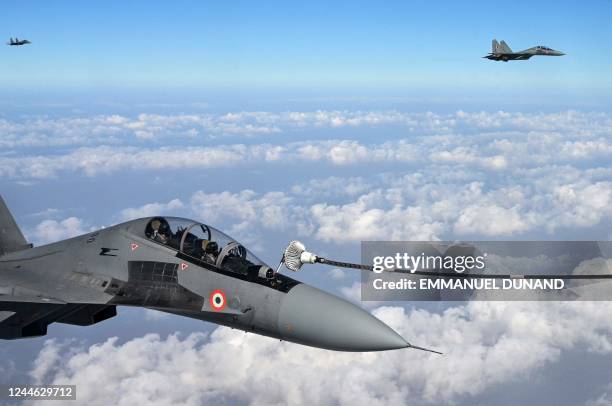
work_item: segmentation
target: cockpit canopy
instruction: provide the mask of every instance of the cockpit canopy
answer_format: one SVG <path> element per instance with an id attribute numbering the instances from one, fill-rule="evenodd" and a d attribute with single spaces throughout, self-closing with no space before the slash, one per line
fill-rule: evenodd
<path id="1" fill-rule="evenodd" d="M 552 51 L 552 49 L 545 46 L 538 46 L 535 48 L 539 50 Z"/>
<path id="2" fill-rule="evenodd" d="M 222 269 L 247 275 L 249 268 L 255 267 L 260 268 L 266 265 L 242 245 L 213 227 L 191 220 L 172 217 L 154 217 L 148 221 L 145 230 L 145 237 L 176 250 L 194 260 Z"/>

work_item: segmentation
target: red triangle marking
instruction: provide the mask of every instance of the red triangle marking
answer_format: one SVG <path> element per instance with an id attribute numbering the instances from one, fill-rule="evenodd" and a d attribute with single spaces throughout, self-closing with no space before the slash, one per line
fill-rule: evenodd
<path id="1" fill-rule="evenodd" d="M 135 243 L 132 243 L 131 246 L 131 251 L 136 251 L 134 250 L 138 249 L 139 245 Z"/>

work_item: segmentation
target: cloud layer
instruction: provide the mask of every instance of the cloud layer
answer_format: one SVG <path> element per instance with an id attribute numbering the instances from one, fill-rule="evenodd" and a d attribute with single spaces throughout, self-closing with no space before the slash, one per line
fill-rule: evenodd
<path id="1" fill-rule="evenodd" d="M 0 154 L 0 176 L 17 181 L 56 179 L 68 175 L 93 177 L 125 171 L 132 173 L 181 173 L 195 169 L 232 171 L 255 170 L 273 174 L 307 168 L 310 173 L 335 172 L 350 173 L 368 168 L 369 174 L 358 176 L 335 175 L 310 178 L 285 189 L 198 191 L 167 202 L 143 202 L 142 207 L 123 209 L 118 218 L 122 220 L 164 212 L 188 211 L 201 220 L 218 219 L 240 237 L 254 229 L 285 230 L 327 241 L 358 241 L 366 239 L 399 239 L 488 238 L 529 235 L 551 235 L 557 231 L 606 227 L 612 215 L 611 118 L 603 113 L 564 112 L 548 114 L 458 112 L 446 115 L 427 113 L 320 111 L 279 113 L 259 112 L 165 116 L 145 114 L 132 118 L 120 116 L 100 116 L 84 119 L 37 119 L 17 124 L 3 123 L 10 131 L 19 132 L 30 125 L 42 132 L 71 127 L 70 135 L 94 125 L 93 134 L 103 134 L 105 126 L 170 134 L 178 128 L 194 125 L 246 128 L 256 127 L 281 129 L 275 142 L 177 146 L 166 143 L 173 136 L 163 136 L 154 147 L 149 139 L 131 146 L 129 141 L 96 145 L 107 139 L 102 136 L 90 145 L 35 154 L 22 151 Z M 361 137 L 303 141 L 283 141 L 282 137 L 294 131 L 309 133 L 321 128 L 331 135 L 340 128 L 372 131 Z M 48 241 L 62 229 L 63 225 L 39 224 L 40 241 Z"/>
<path id="2" fill-rule="evenodd" d="M 606 181 L 590 183 L 588 179 L 580 178 L 560 180 L 551 175 L 549 182 L 541 182 L 541 176 L 521 179 L 524 185 L 489 187 L 483 182 L 458 183 L 433 179 L 423 174 L 399 177 L 379 176 L 374 179 L 353 178 L 346 180 L 336 177 L 324 179 L 311 183 L 313 190 L 324 184 L 328 192 L 336 190 L 336 198 L 345 203 L 331 204 L 329 195 L 307 192 L 308 187 L 293 187 L 291 192 L 268 192 L 261 195 L 249 189 L 237 192 L 206 193 L 198 190 L 191 198 L 190 209 L 194 216 L 202 221 L 209 219 L 230 226 L 229 231 L 237 236 L 250 235 L 261 230 L 269 232 L 282 230 L 328 242 L 358 242 L 364 240 L 429 240 L 433 239 L 515 237 L 535 232 L 548 236 L 559 230 L 587 229 L 591 227 L 608 224 L 612 218 L 612 183 Z M 342 184 L 352 185 L 344 190 Z"/>
<path id="3" fill-rule="evenodd" d="M 608 135 L 612 124 L 612 117 L 603 113 L 587 113 L 572 111 L 553 113 L 466 112 L 460 111 L 448 114 L 399 112 L 395 111 L 358 111 L 336 110 L 335 111 L 245 112 L 164 115 L 143 113 L 135 116 L 124 116 L 115 114 L 84 117 L 28 117 L 17 120 L 0 119 L 0 147 L 10 148 L 27 147 L 80 146 L 102 144 L 124 144 L 176 139 L 201 139 L 205 140 L 229 136 L 265 136 L 311 128 L 328 129 L 396 126 L 411 135 L 447 135 L 479 133 L 527 133 L 536 137 L 569 132 L 580 138 L 596 138 Z M 595 145 L 582 145 L 588 149 Z"/>
<path id="4" fill-rule="evenodd" d="M 222 115 L 186 115 L 166 116 L 143 114 L 133 118 L 114 115 L 82 118 L 28 119 L 22 122 L 0 121 L 0 146 L 15 149 L 0 156 L 0 175 L 12 178 L 46 178 L 56 176 L 61 172 L 84 173 L 89 176 L 126 169 L 153 170 L 187 168 L 209 168 L 268 163 L 325 162 L 335 165 L 350 165 L 374 163 L 393 163 L 440 167 L 466 167 L 487 171 L 514 171 L 519 168 L 528 169 L 554 164 L 580 165 L 591 162 L 603 162 L 612 156 L 612 148 L 609 137 L 612 127 L 612 117 L 603 113 L 583 113 L 571 111 L 551 114 L 497 113 L 467 113 L 461 111 L 446 115 L 426 113 L 319 111 L 282 113 L 252 112 L 229 113 Z M 218 142 L 202 136 L 203 132 L 209 134 L 276 134 L 272 141 L 257 144 Z M 328 136 L 341 128 L 357 132 L 349 139 Z M 324 130 L 326 141 L 315 137 L 308 142 L 306 134 L 313 134 Z M 284 138 L 295 138 L 296 133 L 301 141 L 283 141 Z M 366 134 L 374 132 L 376 143 Z M 42 148 L 44 153 L 31 153 Z"/>
<path id="5" fill-rule="evenodd" d="M 196 332 L 187 336 L 171 335 L 163 339 L 153 333 L 122 343 L 115 338 L 86 348 L 76 349 L 65 343 L 49 340 L 35 362 L 31 375 L 35 383 L 76 384 L 78 389 L 78 403 L 92 405 L 112 404 L 195 405 L 213 403 L 246 403 L 255 405 L 342 404 L 371 405 L 450 404 L 476 396 L 505 382 L 523 382 L 533 373 L 559 361 L 563 351 L 578 349 L 604 355 L 612 353 L 612 328 L 608 321 L 612 307 L 604 303 L 533 303 L 473 302 L 463 306 L 453 307 L 440 314 L 394 307 L 377 308 L 375 314 L 416 344 L 443 349 L 443 357 L 410 349 L 381 353 L 340 353 L 310 348 L 220 327 L 210 337 Z"/>
<path id="6" fill-rule="evenodd" d="M 318 111 L 310 112 L 239 112 L 223 114 L 108 116 L 0 120 L 0 175 L 4 181 L 60 184 L 68 176 L 96 184 L 99 176 L 129 171 L 133 178 L 164 176 L 159 182 L 181 181 L 188 169 L 206 169 L 211 178 L 239 176 L 240 182 L 211 182 L 186 189 L 166 188 L 156 183 L 157 198 L 132 203 L 115 209 L 117 222 L 156 214 L 175 214 L 213 223 L 250 246 L 265 243 L 265 234 L 282 239 L 300 237 L 335 251 L 342 244 L 368 239 L 430 240 L 435 239 L 557 238 L 564 232 L 572 236 L 610 228 L 612 215 L 612 116 L 602 113 L 561 112 L 557 113 L 457 112 L 449 114 L 353 111 Z M 508 383 L 526 383 L 531 376 L 560 364 L 567 352 L 588 352 L 608 357 L 612 349 L 611 307 L 605 303 L 474 302 L 437 312 L 392 306 L 378 308 L 373 312 L 413 343 L 444 350 L 443 358 L 411 350 L 374 354 L 344 354 L 312 349 L 220 327 L 212 333 L 111 339 L 88 347 L 64 340 L 48 340 L 29 373 L 35 383 L 76 383 L 80 404 L 132 404 L 137 403 L 198 405 L 203 403 L 302 404 L 410 404 L 467 403 Z M 84 233 L 101 219 L 81 219 L 68 212 L 45 212 L 28 234 L 39 244 Z M 353 275 L 331 269 L 327 279 L 352 285 Z M 605 387 L 599 396 L 591 396 L 593 404 L 603 404 L 611 398 Z M 338 287 L 347 296 L 358 292 L 358 285 Z M 284 182 L 267 182 L 271 177 L 288 179 Z M 155 319 L 159 314 L 146 313 L 145 319 Z"/>

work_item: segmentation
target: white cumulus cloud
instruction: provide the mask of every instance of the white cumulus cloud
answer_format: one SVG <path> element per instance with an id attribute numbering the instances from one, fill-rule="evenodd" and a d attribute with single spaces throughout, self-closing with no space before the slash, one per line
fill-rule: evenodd
<path id="1" fill-rule="evenodd" d="M 147 217 L 159 215 L 164 215 L 170 212 L 182 209 L 184 205 L 181 200 L 176 198 L 166 203 L 161 203 L 157 202 L 153 203 L 149 203 L 137 208 L 128 208 L 121 211 L 121 218 L 125 221 L 143 217 Z"/>
<path id="2" fill-rule="evenodd" d="M 63 220 L 59 220 L 48 219 L 41 222 L 37 225 L 31 233 L 34 241 L 38 245 L 53 242 L 87 233 L 88 229 L 80 218 L 70 217 Z"/>
<path id="3" fill-rule="evenodd" d="M 36 383 L 75 384 L 78 389 L 77 404 L 97 405 L 166 404 L 189 405 L 224 402 L 259 405 L 338 404 L 372 405 L 449 404 L 465 400 L 508 382 L 525 382 L 531 373 L 553 365 L 561 359 L 565 351 L 577 348 L 607 356 L 612 352 L 612 328 L 609 322 L 611 307 L 603 302 L 593 303 L 473 302 L 466 305 L 453 307 L 439 314 L 421 310 L 408 311 L 400 307 L 380 307 L 374 313 L 415 344 L 441 349 L 445 354 L 441 356 L 415 350 L 403 350 L 379 353 L 342 353 L 316 349 L 220 327 L 208 337 L 197 332 L 186 336 L 171 335 L 166 338 L 151 334 L 122 343 L 115 338 L 72 353 L 55 341 L 49 340 L 34 364 L 31 375 Z"/>

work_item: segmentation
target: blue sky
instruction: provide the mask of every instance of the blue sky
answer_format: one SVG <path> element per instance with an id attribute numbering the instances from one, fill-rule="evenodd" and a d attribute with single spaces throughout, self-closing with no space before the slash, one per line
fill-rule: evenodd
<path id="1" fill-rule="evenodd" d="M 5 47 L 1 49 L 0 83 L 7 87 L 33 87 L 38 90 L 89 87 L 110 87 L 231 89 L 331 89 L 343 94 L 348 92 L 402 94 L 409 90 L 422 94 L 450 92 L 492 94 L 500 90 L 519 93 L 523 91 L 602 94 L 610 91 L 611 81 L 607 72 L 612 52 L 612 29 L 608 23 L 612 6 L 603 0 L 579 4 L 572 2 L 514 2 L 510 5 L 482 1 L 464 2 L 311 2 L 305 3 L 283 2 L 212 2 L 184 1 L 173 3 L 150 1 L 87 3 L 60 2 L 9 2 L 4 4 L 0 24 L 2 37 L 19 36 L 34 41 L 31 46 L 18 49 Z M 489 51 L 492 37 L 506 40 L 515 50 L 541 44 L 568 52 L 564 58 L 537 58 L 527 63 L 495 63 L 480 58 Z"/>

